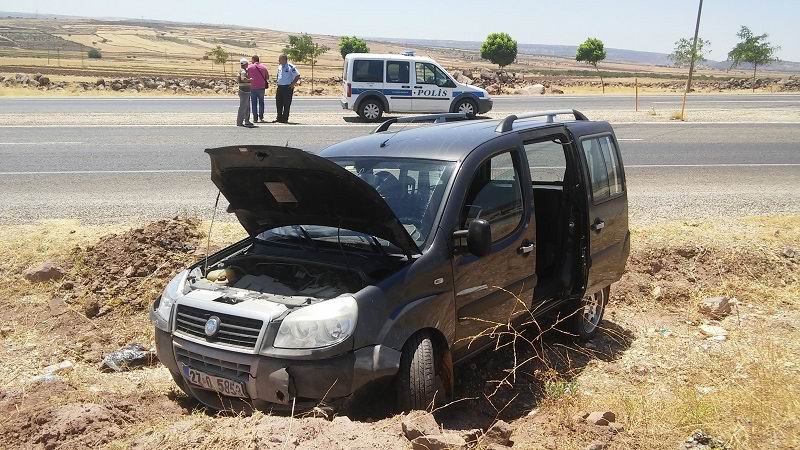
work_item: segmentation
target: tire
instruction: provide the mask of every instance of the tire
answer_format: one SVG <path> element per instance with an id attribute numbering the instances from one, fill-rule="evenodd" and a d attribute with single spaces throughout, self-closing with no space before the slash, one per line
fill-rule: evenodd
<path id="1" fill-rule="evenodd" d="M 585 295 L 577 304 L 573 304 L 573 307 L 566 310 L 565 313 L 569 316 L 565 323 L 566 331 L 575 337 L 578 341 L 587 341 L 592 339 L 596 334 L 603 317 L 605 308 L 609 298 L 610 288 L 607 287 L 592 294 Z"/>
<path id="2" fill-rule="evenodd" d="M 375 98 L 370 98 L 360 103 L 358 110 L 358 114 L 365 120 L 369 122 L 375 122 L 379 121 L 382 117 L 384 112 L 384 107 L 381 101 Z"/>
<path id="3" fill-rule="evenodd" d="M 467 113 L 467 118 L 473 119 L 477 116 L 478 112 L 478 107 L 476 103 L 472 100 L 468 99 L 462 99 L 456 104 L 454 108 L 454 112 L 459 113 Z"/>
<path id="4" fill-rule="evenodd" d="M 435 404 L 443 403 L 446 397 L 446 392 L 441 371 L 441 363 L 437 349 L 430 333 L 421 332 L 414 335 L 406 342 L 401 355 L 400 370 L 397 381 L 398 407 L 405 412 L 413 410 L 429 410 Z"/>

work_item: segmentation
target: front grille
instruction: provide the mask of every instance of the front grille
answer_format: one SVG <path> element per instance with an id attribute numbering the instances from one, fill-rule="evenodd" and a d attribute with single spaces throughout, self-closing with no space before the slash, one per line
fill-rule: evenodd
<path id="1" fill-rule="evenodd" d="M 250 371 L 250 365 L 232 362 L 206 356 L 192 352 L 182 348 L 176 347 L 175 352 L 177 361 L 203 372 L 218 376 L 236 379 L 246 382 Z"/>
<path id="2" fill-rule="evenodd" d="M 263 324 L 261 320 L 246 318 L 209 311 L 184 305 L 178 305 L 176 320 L 176 330 L 189 335 L 205 339 L 211 342 L 221 343 L 239 348 L 254 349 Z M 216 335 L 212 338 L 207 337 L 205 333 L 205 324 L 212 315 L 220 318 L 220 326 Z"/>

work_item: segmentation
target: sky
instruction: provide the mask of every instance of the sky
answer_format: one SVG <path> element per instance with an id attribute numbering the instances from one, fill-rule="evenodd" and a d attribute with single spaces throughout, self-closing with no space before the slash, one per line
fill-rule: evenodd
<path id="1" fill-rule="evenodd" d="M 119 2 L 104 0 L 0 0 L 0 11 L 104 17 L 119 17 L 251 26 L 293 32 L 370 37 L 461 40 L 482 41 L 489 32 L 506 31 L 520 43 L 577 45 L 590 35 L 602 39 L 607 47 L 670 53 L 677 38 L 693 36 L 698 0 L 552 0 L 548 1 L 534 0 L 408 0 L 385 2 L 361 0 L 247 0 L 243 1 L 195 0 L 140 0 Z M 755 34 L 769 33 L 771 42 L 782 47 L 776 55 L 783 60 L 800 61 L 800 0 L 704 0 L 700 37 L 711 41 L 709 59 L 724 60 L 737 41 L 736 35 L 741 25 L 747 25 Z"/>

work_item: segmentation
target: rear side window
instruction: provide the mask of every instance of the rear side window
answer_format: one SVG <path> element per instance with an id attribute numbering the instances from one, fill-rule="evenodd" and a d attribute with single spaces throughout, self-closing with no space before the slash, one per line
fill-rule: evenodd
<path id="1" fill-rule="evenodd" d="M 408 61 L 388 61 L 386 65 L 386 83 L 409 83 L 410 79 L 410 66 Z"/>
<path id="2" fill-rule="evenodd" d="M 353 82 L 383 82 L 383 67 L 384 65 L 382 60 L 355 60 L 353 68 Z"/>
<path id="3" fill-rule="evenodd" d="M 566 168 L 566 161 L 563 146 L 558 140 L 547 140 L 536 142 L 525 142 L 524 147 L 527 157 L 531 175 L 532 183 L 553 184 L 561 184 L 564 179 Z"/>
<path id="4" fill-rule="evenodd" d="M 602 201 L 611 197 L 622 193 L 624 188 L 617 150 L 610 136 L 605 136 L 593 137 L 582 140 L 582 146 L 588 169 L 592 188 L 593 199 L 595 202 Z"/>
<path id="5" fill-rule="evenodd" d="M 491 226 L 492 241 L 496 242 L 510 235 L 521 223 L 523 216 L 523 202 L 519 168 L 517 167 L 511 152 L 509 151 L 497 155 L 484 162 L 479 168 L 469 188 L 462 212 L 461 229 L 467 229 L 472 221 L 478 219 L 486 219 Z"/>

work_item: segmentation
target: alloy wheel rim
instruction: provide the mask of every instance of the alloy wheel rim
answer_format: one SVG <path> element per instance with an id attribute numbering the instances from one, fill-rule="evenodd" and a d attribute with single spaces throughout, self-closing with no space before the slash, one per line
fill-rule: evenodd
<path id="1" fill-rule="evenodd" d="M 470 114 L 474 113 L 474 108 L 472 104 L 468 102 L 465 102 L 460 105 L 459 110 L 460 113 L 465 113 Z"/>
<path id="2" fill-rule="evenodd" d="M 379 110 L 377 106 L 378 105 L 370 104 L 365 106 L 364 110 L 364 114 L 367 118 L 372 119 L 378 118 Z"/>
<path id="3" fill-rule="evenodd" d="M 584 325 L 584 332 L 591 333 L 599 324 L 603 309 L 603 292 L 600 291 L 584 297 L 584 307 L 582 312 Z"/>

